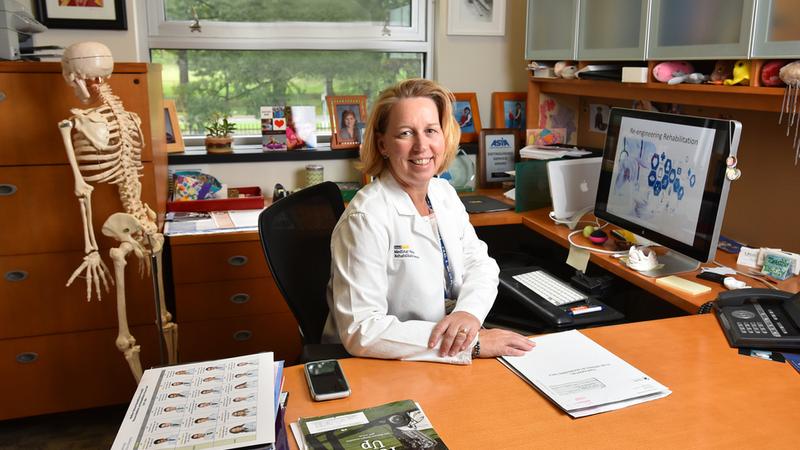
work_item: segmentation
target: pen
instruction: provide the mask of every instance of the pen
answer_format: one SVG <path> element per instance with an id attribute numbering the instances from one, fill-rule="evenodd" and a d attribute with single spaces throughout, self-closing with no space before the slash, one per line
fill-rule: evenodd
<path id="1" fill-rule="evenodd" d="M 600 311 L 602 310 L 602 306 L 598 305 L 589 306 L 587 305 L 584 305 L 570 308 L 570 313 L 573 315 L 578 315 L 590 313 Z"/>

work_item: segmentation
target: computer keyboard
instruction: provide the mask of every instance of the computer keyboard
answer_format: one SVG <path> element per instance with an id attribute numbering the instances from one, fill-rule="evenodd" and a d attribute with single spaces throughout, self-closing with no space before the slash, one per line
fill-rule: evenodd
<path id="1" fill-rule="evenodd" d="M 555 306 L 559 306 L 587 299 L 587 296 L 571 287 L 543 270 L 536 270 L 531 272 L 514 275 L 513 279 L 520 283 L 550 303 Z"/>

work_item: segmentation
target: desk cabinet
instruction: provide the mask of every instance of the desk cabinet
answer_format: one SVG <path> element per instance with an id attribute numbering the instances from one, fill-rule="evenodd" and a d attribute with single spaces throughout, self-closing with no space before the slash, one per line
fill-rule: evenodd
<path id="1" fill-rule="evenodd" d="M 181 362 L 187 362 L 235 356 L 262 351 L 274 351 L 276 359 L 284 359 L 288 364 L 295 363 L 300 353 L 301 342 L 297 324 L 271 276 L 256 233 L 245 233 L 170 237 L 176 313 L 180 328 L 179 339 L 179 357 Z"/>
<path id="2" fill-rule="evenodd" d="M 752 58 L 796 58 L 800 47 L 800 15 L 797 10 L 798 5 L 796 0 L 760 0 L 757 2 L 752 54 Z"/>
<path id="3" fill-rule="evenodd" d="M 74 181 L 57 123 L 69 117 L 71 108 L 85 108 L 64 81 L 59 63 L 14 62 L 0 62 L 0 185 L 0 323 L 0 373 L 4 374 L 0 394 L 0 420 L 49 413 L 128 402 L 136 387 L 127 363 L 115 345 L 117 330 L 116 298 L 112 285 L 109 293 L 103 292 L 102 301 L 86 302 L 86 282 L 79 278 L 68 288 L 65 284 L 84 256 L 84 239 L 79 204 L 73 192 Z M 156 183 L 166 170 L 160 73 L 156 65 L 117 63 L 109 82 L 128 110 L 140 115 L 144 137 L 142 199 L 162 215 L 167 182 Z M 136 260 L 131 255 L 125 280 L 128 322 L 141 349 L 142 366 L 148 367 L 159 363 L 152 282 L 149 277 L 139 278 Z M 100 228 L 111 213 L 122 210 L 116 186 L 101 183 L 93 192 L 93 223 L 103 259 L 113 272 L 113 266 L 107 252 L 120 244 L 102 235 Z"/>

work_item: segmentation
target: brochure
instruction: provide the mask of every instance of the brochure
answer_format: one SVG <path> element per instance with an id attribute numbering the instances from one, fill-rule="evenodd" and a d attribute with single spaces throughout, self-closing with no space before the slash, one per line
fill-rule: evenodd
<path id="1" fill-rule="evenodd" d="M 361 450 L 367 448 L 420 449 L 443 449 L 447 448 L 438 435 L 417 403 L 410 400 L 404 400 L 356 411 L 309 418 L 301 418 L 298 423 L 291 425 L 300 449 L 327 450 Z"/>
<path id="2" fill-rule="evenodd" d="M 145 371 L 131 402 L 112 446 L 112 450 L 180 449 L 230 449 L 253 446 L 268 446 L 275 443 L 275 393 L 276 377 L 282 377 L 282 364 L 276 368 L 272 352 L 225 359 L 165 367 Z"/>
<path id="3" fill-rule="evenodd" d="M 667 396 L 671 391 L 576 330 L 531 338 L 537 344 L 534 349 L 519 357 L 507 356 L 498 359 L 507 366 L 573 417 L 581 417 L 614 410 Z"/>

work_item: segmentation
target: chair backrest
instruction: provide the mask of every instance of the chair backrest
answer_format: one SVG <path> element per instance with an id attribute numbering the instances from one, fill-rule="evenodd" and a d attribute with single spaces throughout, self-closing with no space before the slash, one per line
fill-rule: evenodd
<path id="1" fill-rule="evenodd" d="M 326 300 L 326 289 L 330 276 L 331 255 L 330 242 L 333 229 L 344 210 L 344 204 L 338 186 L 332 182 L 324 182 L 304 189 L 279 200 L 261 212 L 258 220 L 260 241 L 274 280 L 299 325 L 304 344 L 319 344 L 329 309 Z"/>

